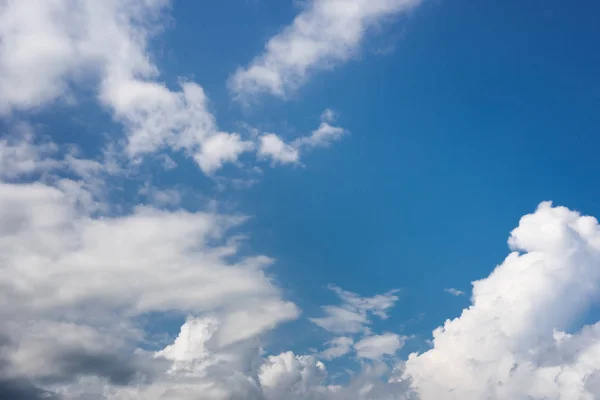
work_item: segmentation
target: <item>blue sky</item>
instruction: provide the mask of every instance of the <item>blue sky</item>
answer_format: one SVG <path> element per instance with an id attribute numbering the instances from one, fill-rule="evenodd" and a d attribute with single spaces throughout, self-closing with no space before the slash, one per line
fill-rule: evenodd
<path id="1" fill-rule="evenodd" d="M 600 293 L 600 227 L 586 215 L 600 215 L 595 177 L 600 97 L 600 6 L 589 0 L 574 5 L 564 1 L 330 0 L 236 0 L 196 2 L 157 0 L 59 1 L 41 6 L 33 0 L 0 5 L 0 94 L 0 225 L 7 226 L 0 249 L 8 255 L 0 263 L 6 293 L 0 296 L 0 316 L 9 322 L 0 335 L 7 338 L 6 372 L 0 368 L 0 389 L 19 399 L 38 399 L 44 391 L 59 399 L 279 399 L 591 399 L 600 394 L 600 328 L 596 306 Z M 15 312 L 9 304 L 24 304 Z"/>
<path id="2" fill-rule="evenodd" d="M 426 317 L 419 329 L 426 335 L 445 318 L 459 314 L 468 299 L 448 299 L 443 288 L 454 287 L 469 291 L 471 281 L 486 276 L 507 254 L 505 239 L 520 217 L 534 209 L 540 201 L 549 200 L 598 216 L 596 196 L 588 181 L 597 139 L 600 82 L 596 72 L 600 61 L 594 48 L 598 39 L 597 6 L 574 8 L 560 1 L 540 3 L 441 2 L 424 4 L 410 16 L 385 27 L 384 34 L 368 39 L 359 58 L 328 72 L 319 73 L 287 103 L 267 99 L 248 115 L 249 119 L 275 125 L 292 126 L 294 131 L 309 130 L 315 117 L 326 107 L 334 107 L 340 114 L 340 122 L 353 134 L 329 150 L 307 156 L 305 169 L 270 169 L 260 183 L 235 199 L 244 211 L 254 216 L 251 241 L 280 261 L 276 267 L 280 279 L 320 297 L 329 282 L 366 295 L 399 287 L 403 289 L 397 323 L 425 312 Z M 241 61 L 257 54 L 267 39 L 299 11 L 292 2 L 260 1 L 237 5 L 244 11 L 232 18 L 228 2 L 193 12 L 184 7 L 172 10 L 176 24 L 163 45 L 173 50 L 175 61 L 164 61 L 179 73 L 190 71 L 209 91 L 219 117 L 235 125 L 241 111 L 233 106 L 222 83 Z M 395 49 L 387 55 L 372 54 L 391 45 Z M 311 294 L 307 307 L 319 304 Z M 199 38 L 221 36 L 219 42 Z M 197 15 L 207 15 L 206 22 L 198 22 Z M 187 58 L 176 54 L 196 54 Z"/>

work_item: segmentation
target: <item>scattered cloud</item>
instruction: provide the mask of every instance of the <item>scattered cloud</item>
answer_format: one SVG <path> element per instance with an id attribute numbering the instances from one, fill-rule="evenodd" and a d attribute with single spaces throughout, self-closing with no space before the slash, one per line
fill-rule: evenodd
<path id="1" fill-rule="evenodd" d="M 173 188 L 165 189 L 160 189 L 150 184 L 150 182 L 146 182 L 140 189 L 138 193 L 146 198 L 149 202 L 151 204 L 158 207 L 165 207 L 169 206 L 173 207 L 179 205 L 181 201 L 181 192 L 178 190 Z"/>
<path id="2" fill-rule="evenodd" d="M 326 109 L 321 116 L 321 125 L 308 136 L 303 136 L 295 139 L 289 144 L 285 143 L 280 137 L 273 133 L 267 133 L 259 136 L 259 144 L 258 156 L 264 158 L 270 158 L 276 164 L 299 164 L 301 153 L 316 147 L 327 147 L 332 143 L 348 133 L 348 131 L 343 128 L 331 125 L 335 120 L 336 116 L 331 109 Z"/>
<path id="3" fill-rule="evenodd" d="M 229 88 L 236 97 L 244 100 L 251 96 L 261 93 L 265 93 L 280 97 L 285 97 L 304 84 L 313 73 L 319 70 L 331 69 L 354 56 L 370 29 L 377 26 L 387 19 L 412 9 L 422 1 L 418 0 L 310 0 L 294 21 L 280 32 L 268 40 L 263 53 L 254 58 L 247 67 L 240 68 L 229 78 Z"/>
<path id="4" fill-rule="evenodd" d="M 160 31 L 168 0 L 44 0 L 0 1 L 0 115 L 7 117 L 62 102 L 74 104 L 79 89 L 93 89 L 99 105 L 124 127 L 126 140 L 122 148 L 112 140 L 96 159 L 86 159 L 75 148 L 58 145 L 26 123 L 9 125 L 0 143 L 0 397 L 21 400 L 197 400 L 422 400 L 595 399 L 600 391 L 600 323 L 582 327 L 577 324 L 600 298 L 600 227 L 596 219 L 543 202 L 534 213 L 524 216 L 508 240 L 512 252 L 489 276 L 473 283 L 471 305 L 434 331 L 430 349 L 401 361 L 397 354 L 407 338 L 391 332 L 373 334 L 374 318 L 386 319 L 398 300 L 397 290 L 367 298 L 332 285 L 340 304 L 322 306 L 323 316 L 309 319 L 331 335 L 323 350 L 312 355 L 267 352 L 269 332 L 301 315 L 298 307 L 289 301 L 270 273 L 271 258 L 242 251 L 238 232 L 247 218 L 213 211 L 191 211 L 181 208 L 181 193 L 173 188 L 146 185 L 139 192 L 149 203 L 111 212 L 109 177 L 120 175 L 124 181 L 149 153 L 167 170 L 178 166 L 166 152 L 178 150 L 196 162 L 204 173 L 211 176 L 226 164 L 239 164 L 241 155 L 250 151 L 279 164 L 298 164 L 304 151 L 329 145 L 346 134 L 332 110 L 324 110 L 319 128 L 288 143 L 273 133 L 246 135 L 220 130 L 202 86 L 182 79 L 174 89 L 164 83 L 147 47 L 150 39 Z M 230 90 L 241 99 L 262 92 L 285 97 L 305 83 L 313 72 L 334 67 L 354 56 L 370 28 L 417 5 L 419 0 L 310 0 L 292 24 L 269 40 L 264 52 L 230 78 Z M 334 385 L 324 362 L 350 356 L 360 365 L 343 384 Z M 148 325 L 157 315 L 174 319 L 178 332 L 158 332 L 169 340 L 158 342 Z M 447 292 L 458 297 L 465 292 L 448 287 Z"/>
<path id="5" fill-rule="evenodd" d="M 333 126 L 329 123 L 335 122 L 335 116 L 331 109 L 326 109 L 321 117 L 321 123 L 319 127 L 310 134 L 312 135 L 299 138 L 294 141 L 294 146 L 299 147 L 306 147 L 310 148 L 319 147 L 327 147 L 333 142 L 338 140 L 343 136 L 348 133 L 346 130 L 340 127 Z"/>
<path id="6" fill-rule="evenodd" d="M 341 357 L 347 354 L 351 351 L 354 341 L 351 337 L 337 337 L 327 343 L 329 347 L 320 353 L 320 357 L 325 360 L 329 360 Z"/>
<path id="7" fill-rule="evenodd" d="M 446 288 L 443 290 L 447 293 L 457 297 L 465 295 L 465 292 L 454 288 Z"/>
<path id="8" fill-rule="evenodd" d="M 43 141 L 35 137 L 33 127 L 25 123 L 21 123 L 6 132 L 3 139 L 0 139 L 0 178 L 5 179 L 13 179 L 30 176 L 51 171 L 59 167 L 60 163 L 53 156 L 58 152 L 58 147 L 50 141 Z"/>
<path id="9" fill-rule="evenodd" d="M 377 295 L 373 297 L 361 297 L 354 293 L 346 291 L 332 285 L 331 290 L 335 292 L 343 303 L 339 306 L 324 306 L 322 308 L 326 316 L 324 317 L 310 319 L 313 323 L 330 332 L 338 334 L 362 332 L 371 322 L 369 318 L 371 314 L 377 316 L 382 319 L 387 319 L 387 311 L 394 306 L 398 299 L 396 290 L 381 295 Z"/>
<path id="10" fill-rule="evenodd" d="M 284 164 L 291 163 L 293 164 L 299 162 L 299 152 L 297 148 L 286 143 L 274 133 L 268 133 L 263 135 L 259 138 L 260 144 L 258 155 L 262 157 L 269 157 L 275 162 Z"/>
<path id="11" fill-rule="evenodd" d="M 215 117 L 209 109 L 209 101 L 204 90 L 198 83 L 179 79 L 179 88 L 171 89 L 160 80 L 160 73 L 148 49 L 148 41 L 162 29 L 163 14 L 170 2 L 166 0 L 109 0 L 101 2 L 86 0 L 74 3 L 69 0 L 56 0 L 39 5 L 33 0 L 9 2 L 0 10 L 0 99 L 0 115 L 7 115 L 16 110 L 29 110 L 47 106 L 57 100 L 77 101 L 76 91 L 82 88 L 91 88 L 96 92 L 98 101 L 125 129 L 126 138 L 123 151 L 132 162 L 137 163 L 146 155 L 167 150 L 181 152 L 195 161 L 205 174 L 213 175 L 227 163 L 237 164 L 241 153 L 257 150 L 259 157 L 272 159 L 274 163 L 294 163 L 298 161 L 298 147 L 286 144 L 274 134 L 268 134 L 258 139 L 220 130 Z M 341 128 L 324 123 L 311 136 L 303 139 L 303 145 L 315 147 L 324 145 L 336 139 L 346 131 Z M 33 155 L 23 153 L 34 149 L 31 145 L 25 148 L 12 148 L 11 168 L 5 168 L 4 176 L 18 168 L 24 173 Z M 174 161 L 163 154 L 163 166 L 168 169 L 174 168 Z M 37 144 L 36 151 L 45 153 L 50 150 Z M 2 160 L 7 160 L 7 151 L 0 148 Z M 10 143 L 0 143 L 5 149 Z"/>
<path id="12" fill-rule="evenodd" d="M 354 348 L 359 358 L 364 358 L 374 360 L 381 359 L 384 355 L 391 356 L 395 355 L 397 351 L 401 349 L 404 345 L 404 338 L 392 333 L 386 333 L 386 334 L 370 336 L 367 337 L 354 344 Z"/>
<path id="13" fill-rule="evenodd" d="M 75 99 L 74 94 L 78 88 L 92 86 L 96 90 L 99 103 L 112 113 L 113 117 L 124 126 L 126 135 L 125 154 L 136 163 L 145 155 L 163 150 L 181 151 L 195 161 L 204 173 L 211 175 L 228 163 L 236 163 L 241 154 L 255 149 L 257 144 L 237 133 L 224 132 L 219 129 L 215 117 L 209 110 L 208 99 L 202 87 L 194 82 L 180 80 L 178 90 L 172 90 L 159 80 L 160 73 L 147 49 L 147 42 L 160 28 L 161 14 L 170 2 L 163 0 L 111 0 L 100 2 L 89 0 L 74 3 L 68 0 L 45 2 L 42 6 L 31 0 L 9 2 L 0 10 L 0 38 L 3 44 L 0 50 L 0 114 L 8 115 L 15 110 L 29 110 L 45 106 L 57 99 Z M 261 142 L 261 153 L 281 162 L 289 162 L 292 153 L 284 145 L 284 152 L 275 153 L 268 138 L 266 143 Z M 28 149 L 13 149 L 21 159 L 19 164 L 13 168 L 29 168 L 23 154 Z M 164 158 L 164 168 L 173 168 L 173 163 Z"/>

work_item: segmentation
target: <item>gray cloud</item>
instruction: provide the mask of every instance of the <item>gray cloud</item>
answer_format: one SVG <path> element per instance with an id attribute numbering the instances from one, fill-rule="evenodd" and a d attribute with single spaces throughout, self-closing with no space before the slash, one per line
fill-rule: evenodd
<path id="1" fill-rule="evenodd" d="M 60 397 L 56 394 L 42 389 L 34 385 L 33 383 L 26 379 L 4 379 L 0 378 L 0 399 L 7 400 L 60 400 Z"/>

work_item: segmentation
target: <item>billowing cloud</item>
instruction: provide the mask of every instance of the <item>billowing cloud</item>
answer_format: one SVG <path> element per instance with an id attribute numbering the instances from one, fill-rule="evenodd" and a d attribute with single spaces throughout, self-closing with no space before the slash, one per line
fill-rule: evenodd
<path id="1" fill-rule="evenodd" d="M 474 282 L 472 304 L 457 319 L 449 320 L 434 332 L 433 347 L 430 351 L 409 357 L 406 371 L 412 378 L 423 400 L 445 399 L 511 399 L 520 398 L 543 399 L 594 399 L 598 394 L 598 377 L 600 373 L 600 325 L 589 326 L 573 334 L 573 325 L 600 296 L 600 228 L 596 219 L 543 202 L 535 213 L 523 217 L 518 227 L 512 232 L 509 243 L 514 251 L 487 278 Z"/>
<path id="2" fill-rule="evenodd" d="M 285 97 L 304 83 L 312 73 L 319 70 L 330 69 L 352 57 L 356 53 L 368 31 L 386 19 L 410 10 L 421 2 L 421 0 L 310 0 L 302 11 L 291 24 L 269 39 L 262 54 L 258 55 L 247 67 L 238 69 L 230 78 L 229 83 L 230 90 L 239 98 L 243 99 L 258 93 L 266 93 L 281 97 Z"/>

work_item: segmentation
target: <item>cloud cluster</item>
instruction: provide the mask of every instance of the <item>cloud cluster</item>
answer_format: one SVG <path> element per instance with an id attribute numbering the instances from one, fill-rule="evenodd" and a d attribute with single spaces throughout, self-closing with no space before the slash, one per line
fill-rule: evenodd
<path id="1" fill-rule="evenodd" d="M 137 192 L 152 204 L 113 208 L 108 195 L 109 175 L 122 174 L 144 155 L 167 149 L 185 152 L 209 175 L 228 163 L 236 163 L 241 154 L 252 151 L 274 163 L 296 164 L 305 150 L 327 146 L 347 133 L 336 125 L 334 112 L 326 110 L 316 131 L 287 143 L 273 132 L 250 137 L 221 131 L 209 108 L 207 96 L 197 83 L 181 80 L 176 91 L 160 81 L 159 71 L 151 58 L 148 42 L 161 28 L 162 15 L 170 3 L 165 0 L 0 0 L 0 114 L 4 116 L 50 106 L 55 101 L 75 102 L 80 88 L 92 88 L 99 102 L 125 129 L 124 163 L 107 148 L 99 159 L 81 159 L 73 147 L 65 147 L 40 136 L 31 125 L 9 123 L 0 143 L 0 398 L 23 400 L 397 400 L 478 399 L 592 400 L 600 397 L 600 323 L 581 327 L 580 322 L 600 297 L 600 228 L 597 219 L 543 202 L 534 213 L 524 216 L 508 240 L 512 252 L 489 276 L 473 283 L 471 305 L 434 331 L 431 349 L 402 361 L 397 354 L 407 338 L 392 332 L 375 332 L 377 319 L 386 319 L 398 300 L 397 290 L 367 298 L 331 285 L 340 304 L 323 306 L 321 315 L 309 319 L 329 336 L 321 351 L 269 353 L 269 338 L 281 324 L 300 317 L 300 309 L 287 299 L 268 269 L 274 260 L 242 250 L 240 233 L 246 217 L 210 211 L 191 211 L 180 207 L 181 194 L 173 188 L 155 187 L 146 182 Z M 331 67 L 352 57 L 369 28 L 420 3 L 416 0 L 312 0 L 290 26 L 270 40 L 264 53 L 231 77 L 230 86 L 239 97 L 263 91 L 283 97 L 304 83 L 313 70 Z M 338 383 L 326 364 L 335 359 L 353 370 Z M 166 169 L 178 165 L 164 153 L 157 157 Z M 449 294 L 462 295 L 460 290 L 446 289 Z"/>
<path id="2" fill-rule="evenodd" d="M 285 143 L 280 137 L 273 133 L 267 133 L 260 136 L 258 154 L 260 157 L 269 158 L 276 164 L 295 164 L 299 162 L 301 153 L 308 150 L 319 147 L 327 147 L 348 133 L 345 129 L 330 124 L 335 123 L 335 115 L 332 110 L 328 109 L 321 114 L 321 124 L 317 129 L 312 131 L 310 135 L 298 137 L 289 144 Z"/>
<path id="3" fill-rule="evenodd" d="M 0 392 L 10 393 L 13 398 L 104 399 L 205 399 L 439 399 L 594 399 L 600 388 L 600 324 L 577 329 L 573 324 L 600 297 L 600 227 L 595 219 L 545 202 L 532 214 L 524 217 L 508 241 L 514 252 L 486 278 L 474 283 L 472 305 L 457 318 L 435 330 L 432 349 L 422 354 L 412 354 L 405 363 L 394 356 L 406 338 L 393 333 L 372 334 L 370 315 L 385 319 L 398 298 L 395 291 L 367 298 L 332 286 L 342 305 L 322 307 L 325 315 L 311 321 L 335 335 L 322 352 L 314 355 L 263 355 L 264 334 L 300 314 L 296 306 L 286 301 L 264 270 L 272 260 L 263 256 L 239 256 L 235 235 L 228 239 L 226 233 L 244 221 L 242 217 L 162 210 L 143 205 L 122 216 L 92 216 L 62 188 L 40 183 L 1 183 L 0 188 L 0 317 L 5 322 L 0 329 Z M 154 313 L 187 316 L 175 341 L 152 350 L 159 342 L 139 319 Z M 347 385 L 331 385 L 324 362 L 351 354 L 365 363 Z"/>
<path id="4" fill-rule="evenodd" d="M 175 91 L 159 80 L 160 72 L 152 60 L 148 43 L 161 28 L 162 15 L 169 4 L 169 0 L 84 0 L 80 1 L 66 0 L 46 1 L 24 0 L 0 2 L 0 115 L 7 115 L 16 110 L 29 110 L 43 108 L 58 100 L 72 103 L 77 101 L 77 90 L 83 88 L 95 90 L 99 103 L 112 114 L 113 118 L 124 125 L 126 137 L 124 151 L 133 162 L 137 162 L 145 155 L 165 150 L 180 151 L 193 159 L 204 173 L 211 175 L 228 163 L 237 163 L 240 156 L 244 153 L 256 150 L 260 145 L 259 156 L 268 156 L 278 161 L 296 162 L 299 158 L 272 140 L 273 136 L 264 136 L 259 143 L 238 133 L 220 131 L 215 117 L 210 110 L 207 95 L 199 84 L 181 79 Z M 330 141 L 341 134 L 341 128 L 330 127 L 325 140 Z"/>
<path id="5" fill-rule="evenodd" d="M 360 46 L 368 31 L 386 19 L 410 10 L 419 4 L 422 0 L 310 0 L 303 11 L 296 17 L 292 23 L 268 41 L 262 54 L 258 56 L 245 68 L 240 68 L 230 77 L 229 84 L 230 89 L 238 98 L 243 99 L 261 93 L 266 93 L 280 97 L 285 97 L 305 83 L 312 73 L 319 70 L 330 69 L 352 57 Z"/>
<path id="6" fill-rule="evenodd" d="M 154 371 L 145 371 L 147 364 L 142 358 L 153 359 L 147 354 L 136 355 L 136 347 L 146 339 L 143 327 L 136 323 L 136 318 L 155 312 L 202 315 L 211 314 L 218 319 L 218 328 L 205 335 L 213 350 L 233 347 L 254 338 L 284 321 L 296 318 L 299 312 L 296 306 L 282 299 L 280 292 L 264 273 L 271 260 L 263 256 L 236 257 L 238 243 L 223 236 L 244 220 L 238 217 L 180 211 L 168 212 L 148 207 L 138 207 L 130 216 L 94 218 L 75 207 L 69 194 L 57 188 L 39 184 L 0 184 L 0 248 L 3 255 L 0 267 L 0 317 L 5 322 L 0 332 L 8 341 L 11 350 L 5 359 L 11 374 L 57 385 L 80 375 L 101 376 L 114 386 L 138 380 L 140 376 L 150 379 Z M 164 358 L 180 360 L 178 351 L 168 348 L 158 355 L 172 355 Z M 200 333 L 196 325 L 191 335 Z M 182 351 L 199 352 L 197 348 Z M 173 346 L 183 346 L 177 340 Z"/>

